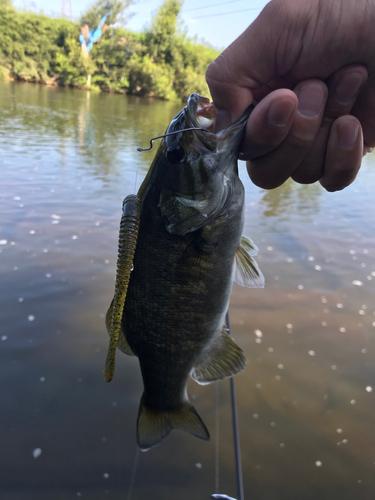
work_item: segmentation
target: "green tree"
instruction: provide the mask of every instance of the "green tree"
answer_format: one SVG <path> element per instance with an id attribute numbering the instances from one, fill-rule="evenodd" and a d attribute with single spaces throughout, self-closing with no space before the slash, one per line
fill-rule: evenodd
<path id="1" fill-rule="evenodd" d="M 132 17 L 131 13 L 124 13 L 135 0 L 96 0 L 82 15 L 80 19 L 80 24 L 88 24 L 91 29 L 95 29 L 99 23 L 101 18 L 106 14 L 108 14 L 106 21 L 107 26 L 117 23 L 124 25 Z"/>

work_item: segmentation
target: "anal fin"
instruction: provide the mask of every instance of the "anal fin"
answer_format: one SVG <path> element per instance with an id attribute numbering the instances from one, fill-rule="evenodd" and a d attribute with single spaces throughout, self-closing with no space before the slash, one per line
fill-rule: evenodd
<path id="1" fill-rule="evenodd" d="M 242 236 L 240 245 L 237 250 L 235 257 L 233 276 L 233 281 L 234 281 L 241 286 L 251 288 L 263 288 L 265 283 L 264 277 L 253 257 L 258 254 L 258 249 L 254 243 L 249 238 Z"/>
<path id="2" fill-rule="evenodd" d="M 134 355 L 127 341 L 121 324 L 120 325 L 119 330 L 119 334 L 117 342 L 117 348 L 118 348 L 124 353 L 128 355 Z M 108 333 L 110 335 L 112 323 L 113 305 L 113 299 L 108 310 L 106 314 L 105 322 Z"/>
<path id="3" fill-rule="evenodd" d="M 213 345 L 211 349 L 203 360 L 199 364 L 195 366 L 191 373 L 191 377 L 197 382 L 202 385 L 205 385 L 215 381 L 230 377 L 239 373 L 245 368 L 246 360 L 245 356 L 242 350 L 232 339 L 226 332 L 224 327 L 220 336 Z"/>

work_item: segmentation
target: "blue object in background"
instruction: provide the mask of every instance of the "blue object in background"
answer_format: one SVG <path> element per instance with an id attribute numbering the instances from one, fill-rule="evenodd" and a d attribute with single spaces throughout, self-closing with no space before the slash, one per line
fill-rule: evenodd
<path id="1" fill-rule="evenodd" d="M 89 31 L 88 35 L 88 39 L 85 39 L 81 33 L 79 38 L 81 45 L 86 45 L 87 51 L 87 53 L 89 53 L 92 47 L 93 43 L 95 43 L 102 35 L 102 28 L 109 14 L 105 14 L 101 19 L 96 29 L 94 30 Z"/>

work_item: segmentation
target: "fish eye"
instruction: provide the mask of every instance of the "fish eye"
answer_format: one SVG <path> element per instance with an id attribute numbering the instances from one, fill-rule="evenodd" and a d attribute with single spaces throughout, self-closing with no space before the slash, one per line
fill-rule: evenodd
<path id="1" fill-rule="evenodd" d="M 184 158 L 185 154 L 183 149 L 179 146 L 175 147 L 177 148 L 170 149 L 172 150 L 167 149 L 166 154 L 167 161 L 171 164 L 176 164 L 180 162 Z"/>

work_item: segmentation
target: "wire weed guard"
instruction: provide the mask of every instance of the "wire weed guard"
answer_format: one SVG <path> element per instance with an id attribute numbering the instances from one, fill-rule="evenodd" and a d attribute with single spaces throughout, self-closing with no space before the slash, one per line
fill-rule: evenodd
<path id="1" fill-rule="evenodd" d="M 153 142 L 154 140 L 173 135 L 188 131 L 195 130 L 203 131 L 204 132 L 208 132 L 206 129 L 197 127 L 191 127 L 193 128 L 189 128 L 176 131 L 164 134 L 150 139 L 150 147 L 148 148 L 137 148 L 137 152 L 147 151 L 151 150 L 153 146 Z"/>

